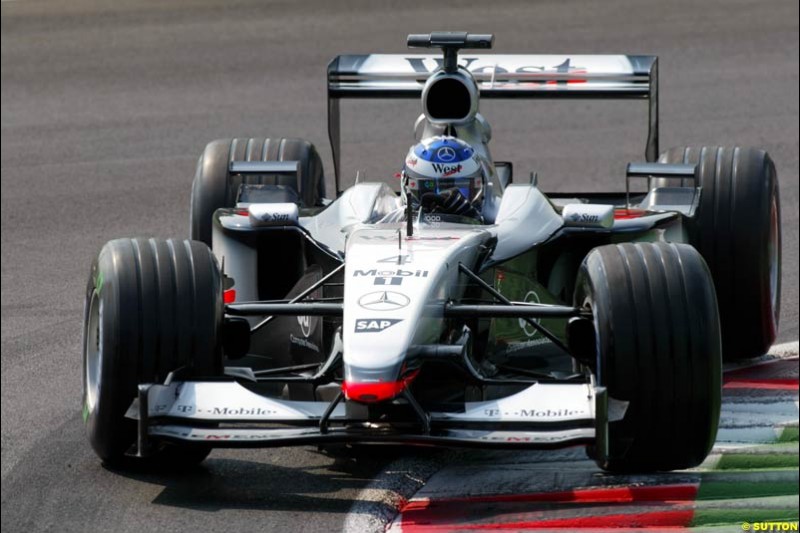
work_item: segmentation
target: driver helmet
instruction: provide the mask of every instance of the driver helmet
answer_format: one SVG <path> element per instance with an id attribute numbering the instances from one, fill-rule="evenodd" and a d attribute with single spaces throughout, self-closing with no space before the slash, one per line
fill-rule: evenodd
<path id="1" fill-rule="evenodd" d="M 469 144 L 458 138 L 447 136 L 435 136 L 424 140 L 411 147 L 406 158 L 403 171 L 403 188 L 407 202 L 416 208 L 427 204 L 426 200 L 433 196 L 439 196 L 457 191 L 480 213 L 484 192 L 484 168 L 480 157 Z"/>

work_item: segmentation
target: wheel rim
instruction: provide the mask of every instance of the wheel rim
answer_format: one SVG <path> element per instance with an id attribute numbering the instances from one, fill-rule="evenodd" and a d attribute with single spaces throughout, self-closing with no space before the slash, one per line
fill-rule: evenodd
<path id="1" fill-rule="evenodd" d="M 97 291 L 93 291 L 90 302 L 86 329 L 85 378 L 85 395 L 84 402 L 85 418 L 91 413 L 95 412 L 98 400 L 102 369 L 102 340 L 103 336 L 102 325 L 102 304 Z"/>
<path id="2" fill-rule="evenodd" d="M 769 266 L 770 299 L 773 322 L 777 327 L 778 315 L 778 307 L 780 272 L 780 261 L 779 224 L 778 217 L 777 198 L 773 195 L 771 202 L 770 225 L 770 232 L 768 248 Z"/>

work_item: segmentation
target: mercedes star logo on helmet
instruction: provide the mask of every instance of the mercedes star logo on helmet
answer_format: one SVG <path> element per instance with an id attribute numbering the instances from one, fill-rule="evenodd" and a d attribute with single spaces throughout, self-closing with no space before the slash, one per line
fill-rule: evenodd
<path id="1" fill-rule="evenodd" d="M 438 150 L 437 154 L 439 159 L 443 162 L 450 162 L 456 159 L 456 153 L 454 149 L 450 147 L 443 147 Z"/>
<path id="2" fill-rule="evenodd" d="M 392 311 L 406 307 L 411 302 L 408 297 L 400 293 L 389 291 L 378 291 L 363 295 L 358 301 L 359 306 L 365 309 L 375 311 Z"/>

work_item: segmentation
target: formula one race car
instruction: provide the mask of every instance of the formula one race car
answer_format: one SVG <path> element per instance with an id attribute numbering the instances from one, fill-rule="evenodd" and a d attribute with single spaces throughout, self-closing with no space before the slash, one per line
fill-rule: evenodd
<path id="1" fill-rule="evenodd" d="M 121 239 L 106 243 L 91 269 L 85 307 L 83 418 L 91 445 L 103 461 L 120 464 L 201 462 L 213 447 L 340 446 L 369 443 L 523 448 L 549 448 L 583 444 L 601 467 L 610 471 L 674 470 L 699 465 L 714 444 L 720 408 L 722 361 L 764 354 L 775 338 L 779 314 L 781 241 L 778 184 L 773 162 L 763 150 L 734 147 L 677 148 L 658 155 L 657 58 L 652 56 L 458 55 L 461 49 L 491 49 L 493 36 L 441 31 L 408 37 L 409 46 L 442 49 L 439 55 L 346 55 L 335 58 L 328 67 L 329 126 L 336 190 L 327 200 L 320 157 L 312 144 L 300 139 L 237 139 L 211 142 L 199 160 L 191 198 L 191 240 Z M 479 98 L 607 98 L 645 100 L 650 106 L 645 162 L 628 164 L 625 182 L 641 179 L 647 192 L 557 194 L 541 193 L 535 177 L 516 183 L 511 163 L 493 161 L 488 146 L 492 130 L 478 110 Z M 405 158 L 399 194 L 383 183 L 360 182 L 340 191 L 339 101 L 344 98 L 418 98 L 424 109 L 415 126 L 417 142 Z"/>

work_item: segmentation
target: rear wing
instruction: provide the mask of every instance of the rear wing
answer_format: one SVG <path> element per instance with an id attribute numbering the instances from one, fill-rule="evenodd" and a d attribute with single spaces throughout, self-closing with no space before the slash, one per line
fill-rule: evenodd
<path id="1" fill-rule="evenodd" d="M 658 158 L 658 80 L 656 56 L 631 55 L 500 55 L 466 53 L 458 57 L 458 62 L 475 76 L 481 98 L 508 99 L 643 99 L 649 103 L 649 128 L 645 152 L 646 160 L 652 162 Z M 340 117 L 339 100 L 346 98 L 420 98 L 427 77 L 443 65 L 443 57 L 431 54 L 372 54 L 368 55 L 344 55 L 334 58 L 328 66 L 328 129 L 332 150 L 337 193 L 339 193 L 340 153 Z"/>

